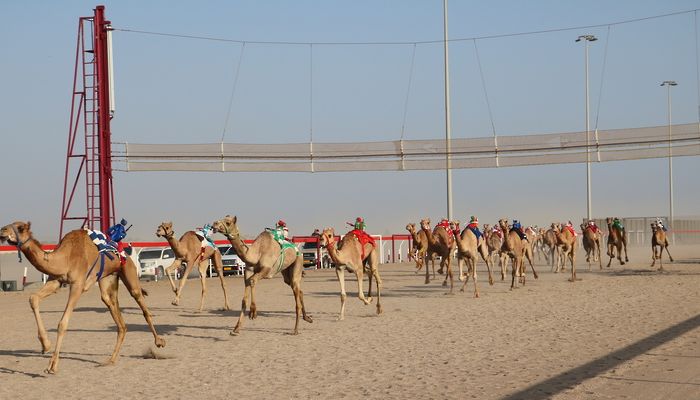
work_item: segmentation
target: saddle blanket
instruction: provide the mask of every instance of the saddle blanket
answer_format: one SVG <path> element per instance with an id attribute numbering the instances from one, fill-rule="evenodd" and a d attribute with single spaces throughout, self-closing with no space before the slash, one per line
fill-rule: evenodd
<path id="1" fill-rule="evenodd" d="M 88 235 L 92 241 L 97 247 L 99 252 L 107 252 L 118 253 L 117 244 L 108 239 L 106 235 L 102 232 L 97 230 L 87 230 Z"/>

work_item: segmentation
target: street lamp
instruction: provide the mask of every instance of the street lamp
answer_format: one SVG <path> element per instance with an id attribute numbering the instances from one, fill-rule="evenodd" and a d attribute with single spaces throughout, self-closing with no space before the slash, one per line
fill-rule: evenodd
<path id="1" fill-rule="evenodd" d="M 674 222 L 673 201 L 673 178 L 672 155 L 672 136 L 671 113 L 671 87 L 677 86 L 677 82 L 670 80 L 662 82 L 660 86 L 666 86 L 667 88 L 668 121 L 668 152 L 669 174 L 669 216 L 668 227 L 671 231 L 671 241 L 675 246 L 675 235 L 673 229 Z"/>
<path id="2" fill-rule="evenodd" d="M 585 98 L 585 110 L 586 132 L 586 145 L 587 167 L 587 216 L 588 220 L 592 220 L 591 179 L 590 152 L 590 139 L 589 116 L 589 70 L 588 66 L 589 54 L 588 50 L 590 42 L 596 41 L 598 39 L 593 35 L 580 35 L 576 40 L 576 42 L 585 41 Z"/>

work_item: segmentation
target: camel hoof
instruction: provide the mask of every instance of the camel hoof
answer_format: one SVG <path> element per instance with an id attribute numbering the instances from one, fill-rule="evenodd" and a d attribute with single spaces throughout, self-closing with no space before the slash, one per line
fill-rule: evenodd
<path id="1" fill-rule="evenodd" d="M 465 291 L 463 287 L 462 289 L 461 287 L 460 292 L 464 292 Z"/>
<path id="2" fill-rule="evenodd" d="M 479 293 L 475 293 L 475 296 L 473 297 L 478 298 L 480 297 Z"/>
<path id="3" fill-rule="evenodd" d="M 165 339 L 160 336 L 158 336 L 155 340 L 155 344 L 158 348 L 162 348 L 166 346 L 166 342 Z"/>
<path id="4" fill-rule="evenodd" d="M 377 308 L 376 311 L 377 315 L 379 315 L 383 313 L 383 309 L 381 305 L 377 304 Z"/>
<path id="5" fill-rule="evenodd" d="M 174 300 L 170 303 L 173 305 L 177 306 L 179 305 L 179 301 L 178 300 Z"/>
<path id="6" fill-rule="evenodd" d="M 431 283 L 430 282 L 429 278 L 428 280 L 427 278 L 424 283 L 427 284 Z"/>
<path id="7" fill-rule="evenodd" d="M 447 282 L 445 280 L 442 284 L 443 287 L 447 286 Z"/>
<path id="8" fill-rule="evenodd" d="M 625 265 L 625 262 L 621 262 L 623 261 L 619 262 L 622 264 L 620 265 Z"/>
<path id="9" fill-rule="evenodd" d="M 115 362 L 110 359 L 106 360 L 108 361 L 103 362 L 98 365 L 100 367 L 104 367 L 111 366 L 115 365 Z"/>
<path id="10" fill-rule="evenodd" d="M 460 281 L 464 281 L 465 279 L 465 277 L 463 276 L 459 276 L 458 280 Z"/>
<path id="11" fill-rule="evenodd" d="M 309 323 L 313 323 L 313 320 L 311 316 L 305 316 L 303 317 L 304 321 L 305 321 Z"/>
<path id="12" fill-rule="evenodd" d="M 236 330 L 235 329 L 229 332 L 230 337 L 231 336 L 239 336 L 240 333 Z"/>
<path id="13" fill-rule="evenodd" d="M 494 285 L 494 283 L 493 279 L 489 279 L 489 285 L 492 286 Z"/>

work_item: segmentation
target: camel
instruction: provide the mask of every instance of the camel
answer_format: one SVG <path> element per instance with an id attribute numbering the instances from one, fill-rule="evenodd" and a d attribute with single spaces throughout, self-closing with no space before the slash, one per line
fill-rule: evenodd
<path id="1" fill-rule="evenodd" d="M 467 274 L 462 287 L 460 291 L 464 292 L 470 276 L 474 279 L 474 297 L 478 299 L 479 293 L 477 283 L 477 277 L 476 266 L 477 258 L 479 254 L 486 264 L 489 276 L 489 284 L 494 285 L 492 274 L 490 258 L 488 254 L 488 247 L 485 239 L 483 235 L 477 239 L 476 235 L 467 227 L 460 233 L 458 226 L 460 222 L 456 221 L 451 224 L 455 238 L 456 246 L 458 250 L 457 255 L 457 261 L 461 277 L 463 273 L 461 262 L 463 260 L 467 266 Z"/>
<path id="2" fill-rule="evenodd" d="M 496 232 L 490 228 L 490 224 L 484 224 L 483 234 L 487 245 L 489 258 L 493 266 L 494 264 L 494 257 L 498 259 L 501 270 L 501 280 L 505 280 L 505 272 L 507 259 L 507 255 L 501 251 L 503 241 L 502 237 L 503 233 L 497 227 Z"/>
<path id="3" fill-rule="evenodd" d="M 147 294 L 140 286 L 136 267 L 130 257 L 126 257 L 124 266 L 116 254 L 100 255 L 97 247 L 90 238 L 86 230 L 75 230 L 68 233 L 63 237 L 54 251 L 48 252 L 42 250 L 40 243 L 32 237 L 31 223 L 18 221 L 0 228 L 0 243 L 5 241 L 16 247 L 37 270 L 49 276 L 49 280 L 40 290 L 30 296 L 30 304 L 35 316 L 42 353 L 46 353 L 52 347 L 40 314 L 39 307 L 41 300 L 57 292 L 62 284 L 68 284 L 71 288 L 63 315 L 58 325 L 56 343 L 46 373 L 55 374 L 58 370 L 60 352 L 72 313 L 80 296 L 98 282 L 102 300 L 108 308 L 117 328 L 117 339 L 115 347 L 110 357 L 104 364 L 109 365 L 116 363 L 127 329 L 119 307 L 118 296 L 119 280 L 121 280 L 140 308 L 158 347 L 165 347 L 165 339 L 158 335 L 144 298 Z"/>
<path id="4" fill-rule="evenodd" d="M 358 298 L 366 305 L 371 303 L 373 299 L 368 292 L 368 297 L 364 297 L 363 284 L 363 274 L 366 267 L 371 288 L 371 278 L 375 277 L 377 288 L 377 297 L 376 312 L 378 315 L 384 312 L 380 303 L 381 296 L 382 281 L 378 269 L 379 258 L 377 248 L 370 243 L 366 243 L 362 244 L 359 237 L 352 231 L 345 235 L 336 249 L 336 242 L 335 233 L 333 228 L 325 228 L 322 233 L 320 240 L 320 245 L 326 247 L 327 250 L 336 267 L 336 274 L 340 284 L 341 294 L 341 307 L 338 320 L 344 320 L 345 306 L 347 295 L 345 289 L 345 270 L 355 274 L 358 282 Z"/>
<path id="5" fill-rule="evenodd" d="M 669 244 L 665 231 L 655 223 L 651 223 L 652 234 L 653 232 L 651 241 L 652 247 L 652 256 L 653 262 L 651 266 L 653 268 L 658 258 L 660 263 L 659 271 L 663 271 L 663 267 L 662 256 L 663 250 L 666 249 L 668 255 L 671 262 L 674 261 L 668 249 Z M 659 248 L 658 257 L 656 250 L 657 246 Z"/>
<path id="6" fill-rule="evenodd" d="M 455 241 L 449 239 L 450 233 L 442 226 L 436 226 L 434 230 L 430 230 L 430 218 L 421 220 L 421 229 L 425 233 L 428 240 L 428 250 L 426 254 L 426 259 L 425 263 L 427 264 L 427 260 L 432 258 L 435 253 L 441 257 L 440 269 L 437 271 L 442 274 L 446 267 L 446 275 L 442 285 L 446 287 L 448 276 L 450 281 L 450 293 L 453 293 L 453 278 L 450 266 L 453 251 L 455 248 Z M 427 268 L 426 269 L 425 284 L 429 284 L 430 280 Z"/>
<path id="7" fill-rule="evenodd" d="M 626 234 L 624 228 L 620 229 L 619 227 L 613 225 L 613 219 L 607 216 L 606 221 L 608 229 L 607 248 L 607 253 L 610 258 L 607 267 L 611 266 L 612 259 L 615 258 L 615 253 L 617 250 L 617 257 L 621 266 L 630 261 L 629 260 L 627 254 Z M 623 247 L 625 254 L 625 262 L 623 262 L 621 256 Z"/>
<path id="8" fill-rule="evenodd" d="M 559 248 L 556 244 L 556 237 L 552 228 L 545 231 L 544 232 L 544 228 L 541 228 L 543 232 L 542 235 L 542 241 L 543 253 L 544 253 L 546 262 L 551 265 L 551 271 L 554 271 L 555 265 L 559 263 L 559 258 L 561 257 Z"/>
<path id="9" fill-rule="evenodd" d="M 567 260 L 569 260 L 571 264 L 571 275 L 570 282 L 574 282 L 578 279 L 576 278 L 575 259 L 576 251 L 578 243 L 577 237 L 568 229 L 562 229 L 560 224 L 552 224 L 552 228 L 554 232 L 557 241 L 557 245 L 560 249 L 560 262 L 557 263 L 557 269 L 553 272 L 557 273 L 562 270 Z"/>
<path id="10" fill-rule="evenodd" d="M 415 223 L 409 223 L 406 227 L 407 231 L 411 234 L 413 241 L 413 247 L 415 250 L 416 274 L 420 271 L 424 265 L 427 251 L 428 249 L 428 243 L 426 234 L 422 230 L 416 231 Z M 433 278 L 435 277 L 435 264 L 434 259 L 432 260 Z M 427 263 L 426 268 L 427 270 Z"/>
<path id="11" fill-rule="evenodd" d="M 580 226 L 583 233 L 582 243 L 583 247 L 586 252 L 586 260 L 589 266 L 589 272 L 591 269 L 591 256 L 593 256 L 593 260 L 599 262 L 600 269 L 602 269 L 601 251 L 600 249 L 601 235 L 600 230 L 594 231 L 592 227 L 588 224 L 583 224 L 583 222 Z"/>
<path id="12" fill-rule="evenodd" d="M 254 320 L 257 316 L 257 309 L 255 299 L 255 286 L 260 278 L 271 278 L 277 273 L 281 272 L 285 283 L 291 287 L 295 300 L 296 321 L 293 332 L 294 336 L 299 334 L 299 325 L 300 313 L 304 321 L 312 323 L 313 319 L 306 311 L 303 299 L 303 293 L 301 289 L 301 283 L 303 268 L 303 255 L 297 251 L 295 246 L 285 248 L 277 242 L 271 233 L 266 230 L 259 234 L 251 245 L 244 244 L 237 225 L 237 217 L 228 215 L 221 220 L 215 221 L 212 225 L 214 232 L 223 234 L 229 241 L 238 255 L 245 264 L 244 279 L 245 286 L 241 312 L 234 328 L 229 334 L 238 335 L 243 326 L 246 309 L 250 298 L 249 313 L 249 318 Z"/>
<path id="13" fill-rule="evenodd" d="M 512 261 L 512 275 L 511 290 L 518 287 L 515 284 L 515 278 L 517 274 L 520 278 L 520 282 L 524 285 L 525 283 L 524 262 L 523 257 L 527 258 L 533 272 L 534 279 L 538 279 L 538 275 L 533 265 L 533 260 L 532 249 L 529 244 L 523 242 L 515 231 L 508 229 L 507 219 L 499 219 L 499 226 L 504 233 L 506 232 L 502 246 L 502 251 L 510 257 Z"/>
<path id="14" fill-rule="evenodd" d="M 172 222 L 163 222 L 157 227 L 156 236 L 165 238 L 173 250 L 176 258 L 169 267 L 165 270 L 175 295 L 172 305 L 179 305 L 180 297 L 189 275 L 192 268 L 197 265 L 200 276 L 201 288 L 201 294 L 199 307 L 199 311 L 202 311 L 206 292 L 206 271 L 210 259 L 215 268 L 219 277 L 224 296 L 224 310 L 230 310 L 223 272 L 223 267 L 220 253 L 218 249 L 210 246 L 202 246 L 202 239 L 193 231 L 187 231 L 181 236 L 179 240 L 175 240 Z M 172 275 L 177 272 L 184 261 L 187 264 L 181 280 L 177 288 Z"/>

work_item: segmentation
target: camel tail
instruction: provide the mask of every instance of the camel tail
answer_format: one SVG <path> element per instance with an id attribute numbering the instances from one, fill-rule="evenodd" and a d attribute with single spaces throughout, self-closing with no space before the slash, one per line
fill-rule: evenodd
<path id="1" fill-rule="evenodd" d="M 148 292 L 145 289 L 141 288 L 141 292 L 143 296 L 148 296 Z"/>

